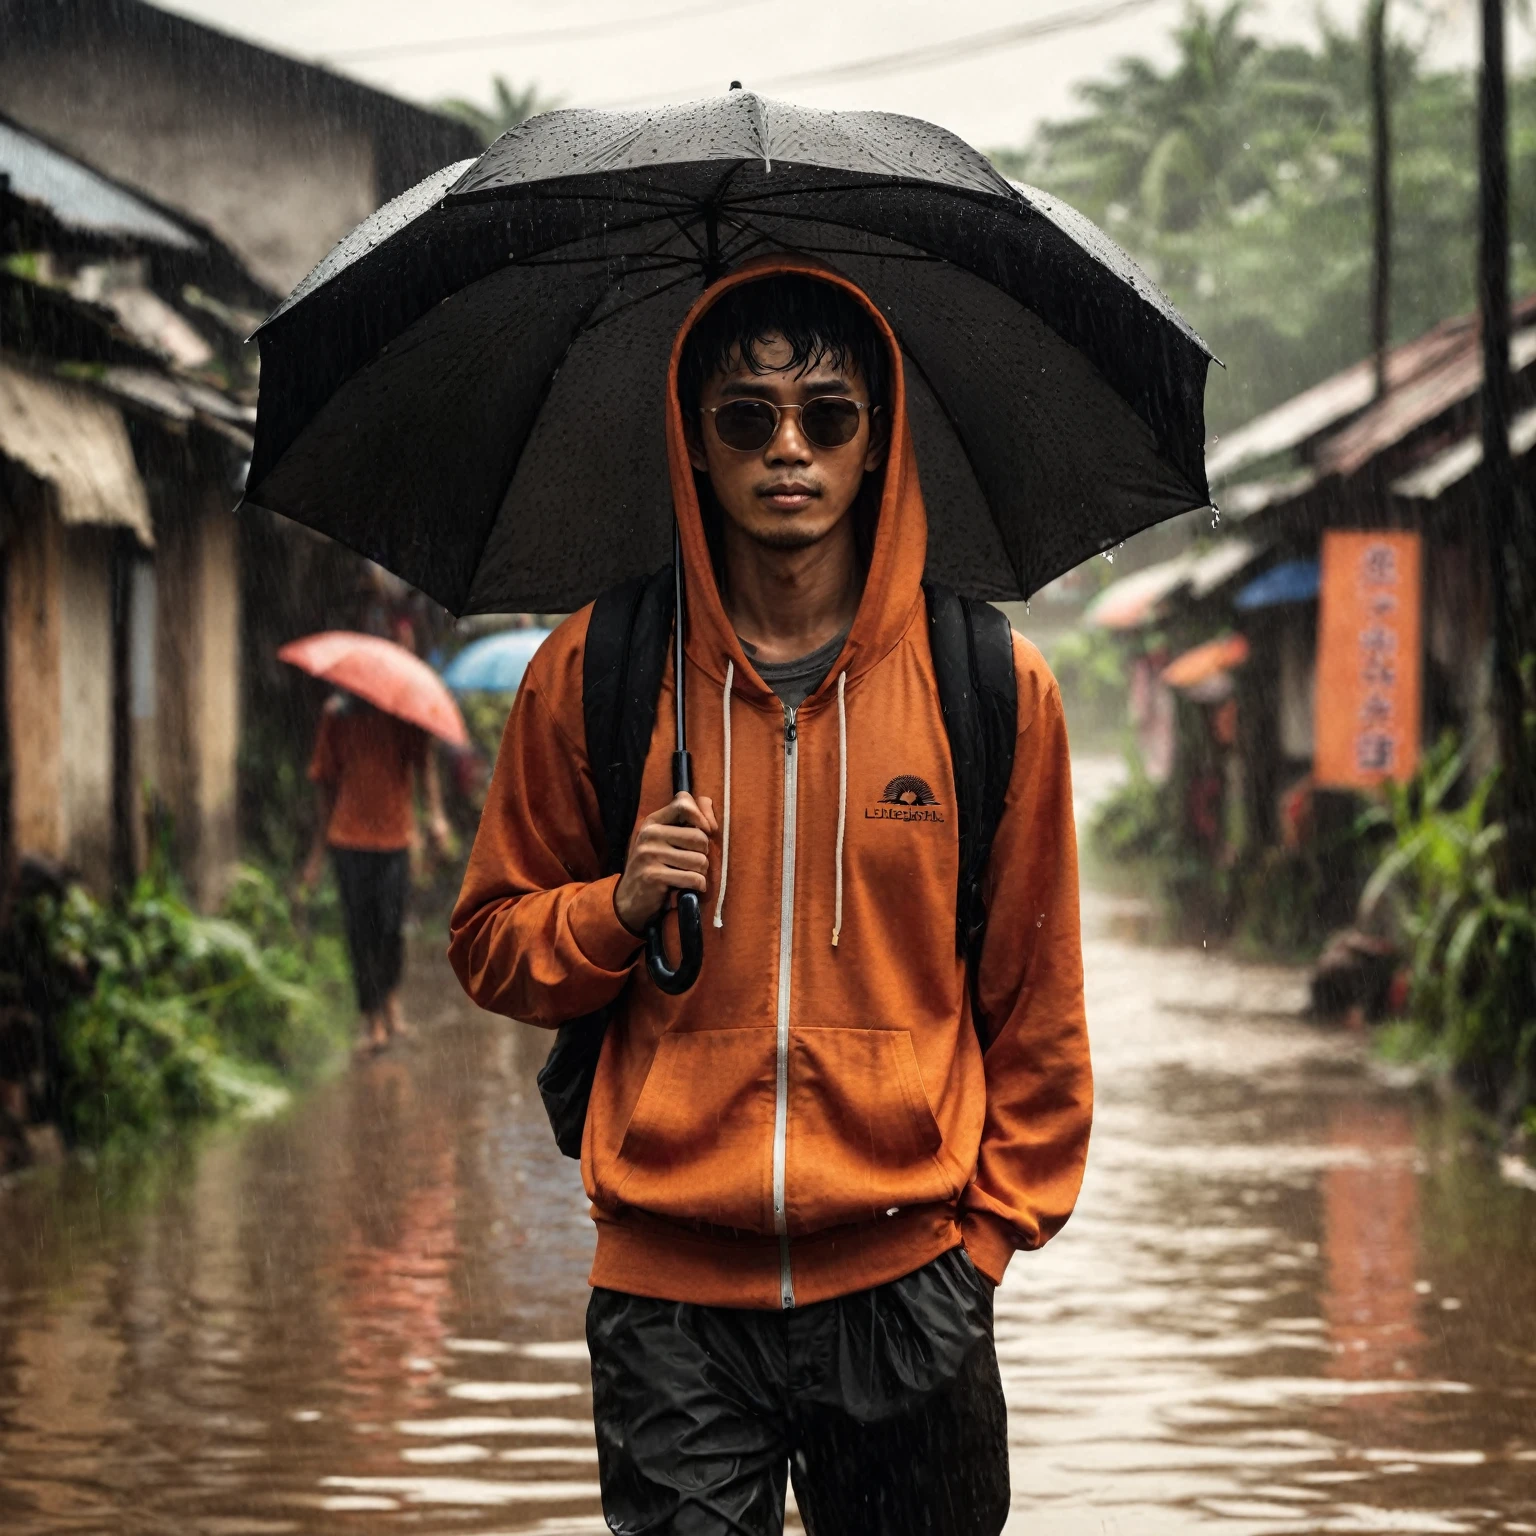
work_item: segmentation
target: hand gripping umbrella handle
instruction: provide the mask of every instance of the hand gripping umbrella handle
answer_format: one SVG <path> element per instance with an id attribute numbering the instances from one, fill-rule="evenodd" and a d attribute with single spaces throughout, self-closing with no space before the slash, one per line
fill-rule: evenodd
<path id="1" fill-rule="evenodd" d="M 691 988 L 699 976 L 703 955 L 703 925 L 699 895 L 692 891 L 684 891 L 677 898 L 677 908 L 681 955 L 675 968 L 669 961 L 665 949 L 664 914 L 658 914 L 647 927 L 645 936 L 647 970 L 658 990 L 669 995 L 680 995 Z M 691 759 L 686 750 L 673 753 L 673 775 L 674 793 L 691 792 Z"/>

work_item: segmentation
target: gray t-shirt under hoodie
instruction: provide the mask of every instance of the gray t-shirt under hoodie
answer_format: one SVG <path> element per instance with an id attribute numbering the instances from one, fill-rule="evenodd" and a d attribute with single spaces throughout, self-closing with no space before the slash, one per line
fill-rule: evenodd
<path id="1" fill-rule="evenodd" d="M 759 675 L 789 709 L 797 709 L 823 682 L 842 649 L 849 633 L 845 630 L 817 649 L 801 657 L 785 662 L 773 663 L 756 660 L 753 647 L 742 641 L 743 647 Z"/>

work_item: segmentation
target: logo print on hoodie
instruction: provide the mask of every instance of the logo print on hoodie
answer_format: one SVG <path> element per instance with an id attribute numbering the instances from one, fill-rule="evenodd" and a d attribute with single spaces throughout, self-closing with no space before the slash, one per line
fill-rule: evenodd
<path id="1" fill-rule="evenodd" d="M 907 821 L 943 822 L 944 818 L 936 808 L 939 802 L 930 785 L 920 777 L 904 774 L 892 778 L 884 788 L 878 805 L 866 809 L 865 818 Z"/>

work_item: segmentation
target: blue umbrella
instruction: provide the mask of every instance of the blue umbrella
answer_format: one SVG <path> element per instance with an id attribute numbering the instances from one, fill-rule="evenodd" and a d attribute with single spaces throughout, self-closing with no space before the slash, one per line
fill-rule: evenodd
<path id="1" fill-rule="evenodd" d="M 505 631 L 491 635 L 470 644 L 456 656 L 443 673 L 443 681 L 456 693 L 484 691 L 512 692 L 518 688 L 529 662 L 550 631 L 530 628 Z"/>
<path id="2" fill-rule="evenodd" d="M 1312 601 L 1318 596 L 1320 580 L 1318 562 L 1314 560 L 1291 560 L 1276 565 L 1245 586 L 1235 597 L 1235 606 L 1242 611 Z"/>

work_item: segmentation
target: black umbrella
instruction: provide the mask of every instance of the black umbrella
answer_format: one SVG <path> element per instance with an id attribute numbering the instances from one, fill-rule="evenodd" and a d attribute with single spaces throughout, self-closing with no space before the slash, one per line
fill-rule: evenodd
<path id="1" fill-rule="evenodd" d="M 474 160 L 447 167 L 384 207 L 337 246 L 260 329 L 261 401 L 246 500 L 315 527 L 381 563 L 456 612 L 571 610 L 620 580 L 658 568 L 670 552 L 671 509 L 663 433 L 663 389 L 670 342 L 702 283 L 751 255 L 786 249 L 818 257 L 858 282 L 885 313 L 905 349 L 912 427 L 930 525 L 929 575 L 973 596 L 1016 599 L 1141 528 L 1207 503 L 1202 406 L 1209 351 L 1137 267 L 1090 223 L 1047 194 L 1013 185 L 955 135 L 896 114 L 815 112 L 736 91 L 697 104 L 642 112 L 555 111 L 527 121 Z"/>
<path id="2" fill-rule="evenodd" d="M 959 138 L 915 118 L 801 109 L 734 88 L 726 97 L 641 113 L 564 110 L 530 119 L 476 159 L 448 167 L 387 205 L 340 243 L 260 329 L 261 401 L 245 500 L 329 533 L 459 612 L 571 610 L 614 584 L 662 565 L 673 539 L 662 399 L 670 345 L 700 286 L 749 257 L 784 250 L 816 257 L 857 281 L 889 319 L 906 356 L 909 412 L 929 521 L 928 575 L 975 597 L 1017 598 L 1143 527 L 1207 503 L 1202 409 L 1209 351 L 1135 265 L 1090 223 L 1047 194 L 1013 185 Z M 652 974 L 670 990 L 691 982 L 697 954 L 672 977 L 652 936 Z M 679 689 L 677 763 L 687 766 Z"/>

